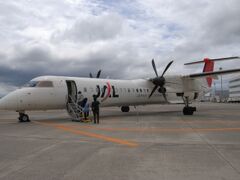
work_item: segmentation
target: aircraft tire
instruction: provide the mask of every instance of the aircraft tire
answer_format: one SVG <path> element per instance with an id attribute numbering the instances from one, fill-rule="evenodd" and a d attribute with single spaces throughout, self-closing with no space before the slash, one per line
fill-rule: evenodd
<path id="1" fill-rule="evenodd" d="M 29 117 L 27 114 L 20 114 L 19 119 L 18 117 L 19 121 L 20 122 L 30 122 Z"/>
<path id="2" fill-rule="evenodd" d="M 129 112 L 130 111 L 130 107 L 128 106 L 122 106 L 121 109 L 122 112 Z"/>
<path id="3" fill-rule="evenodd" d="M 194 111 L 196 111 L 196 108 L 192 107 L 184 107 L 183 110 L 183 114 L 186 115 L 193 115 Z"/>

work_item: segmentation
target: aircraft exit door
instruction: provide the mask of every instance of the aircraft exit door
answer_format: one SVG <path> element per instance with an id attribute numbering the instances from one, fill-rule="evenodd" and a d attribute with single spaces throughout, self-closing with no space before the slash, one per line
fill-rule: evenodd
<path id="1" fill-rule="evenodd" d="M 68 92 L 68 101 L 69 103 L 74 102 L 78 101 L 77 100 L 77 87 L 75 81 L 69 80 L 66 81 Z"/>

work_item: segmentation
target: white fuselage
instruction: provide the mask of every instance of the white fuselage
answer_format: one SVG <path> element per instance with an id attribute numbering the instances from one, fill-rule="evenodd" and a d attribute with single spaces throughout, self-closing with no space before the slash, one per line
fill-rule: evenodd
<path id="1" fill-rule="evenodd" d="M 68 101 L 69 89 L 67 85 L 67 81 L 74 82 L 76 85 L 76 92 L 71 92 L 73 97 L 77 96 L 77 92 L 81 91 L 84 98 L 88 98 L 89 103 L 93 101 L 93 95 L 97 95 L 102 107 L 103 106 L 127 106 L 136 105 L 155 104 L 178 103 L 183 103 L 183 97 L 178 94 L 183 93 L 188 96 L 190 100 L 196 99 L 196 93 L 201 96 L 209 90 L 201 80 L 189 80 L 186 82 L 179 76 L 172 76 L 166 77 L 166 81 L 171 83 L 165 85 L 166 89 L 166 94 L 168 102 L 165 101 L 162 94 L 157 91 L 149 99 L 149 96 L 154 86 L 152 82 L 146 79 L 128 80 L 117 80 L 107 79 L 85 78 L 72 77 L 56 76 L 43 76 L 41 77 L 37 77 L 29 82 L 51 81 L 54 85 L 51 87 L 22 87 L 4 97 L 0 100 L 0 109 L 19 111 L 60 109 L 65 109 Z"/>

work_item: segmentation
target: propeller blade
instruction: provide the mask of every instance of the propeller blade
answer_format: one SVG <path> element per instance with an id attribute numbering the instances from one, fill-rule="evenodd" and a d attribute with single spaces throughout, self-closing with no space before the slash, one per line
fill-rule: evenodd
<path id="1" fill-rule="evenodd" d="M 171 65 L 173 62 L 172 60 L 171 62 L 169 62 L 162 74 L 162 78 L 163 77 L 165 73 Z"/>
<path id="2" fill-rule="evenodd" d="M 92 73 L 89 74 L 90 78 L 94 78 L 93 77 Z"/>
<path id="3" fill-rule="evenodd" d="M 164 98 L 166 102 L 168 102 L 165 91 L 164 93 L 162 93 Z"/>
<path id="4" fill-rule="evenodd" d="M 149 94 L 149 99 L 151 97 L 158 87 L 158 85 L 156 85 L 153 89 L 150 95 Z"/>
<path id="5" fill-rule="evenodd" d="M 99 78 L 101 73 L 101 70 L 99 70 L 97 74 L 96 78 Z"/>
<path id="6" fill-rule="evenodd" d="M 154 59 L 152 59 L 152 65 L 156 75 L 158 78 L 158 75 L 155 64 Z"/>
<path id="7" fill-rule="evenodd" d="M 166 95 L 166 88 L 164 87 L 160 87 L 159 90 L 159 94 L 160 92 L 163 96 L 166 102 L 168 102 Z"/>

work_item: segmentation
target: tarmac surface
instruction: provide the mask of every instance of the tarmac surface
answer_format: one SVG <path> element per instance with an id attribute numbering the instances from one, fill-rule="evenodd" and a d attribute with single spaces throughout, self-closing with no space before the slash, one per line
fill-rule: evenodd
<path id="1" fill-rule="evenodd" d="M 198 110 L 193 116 L 182 116 L 182 105 L 155 105 L 138 107 L 127 113 L 122 113 L 119 108 L 101 108 L 100 124 L 73 122 L 64 110 L 60 111 L 34 112 L 29 113 L 31 123 L 18 123 L 17 118 L 18 114 L 13 112 L 0 111 L 0 179 L 19 180 L 33 179 L 40 180 L 65 180 L 69 179 L 96 180 L 171 180 L 175 179 L 182 180 L 240 180 L 240 104 L 219 104 L 201 103 L 196 105 Z"/>

